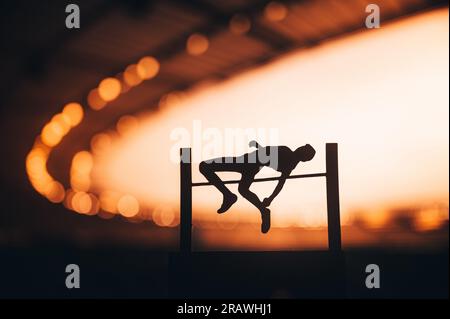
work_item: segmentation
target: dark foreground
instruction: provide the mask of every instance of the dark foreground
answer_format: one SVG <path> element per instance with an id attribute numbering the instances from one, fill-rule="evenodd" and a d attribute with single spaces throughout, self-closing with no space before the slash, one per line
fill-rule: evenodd
<path id="1" fill-rule="evenodd" d="M 420 252 L 400 250 L 375 249 L 367 250 L 347 250 L 342 254 L 333 255 L 326 252 L 205 252 L 184 256 L 174 253 L 160 252 L 126 248 L 122 247 L 88 249 L 52 246 L 0 251 L 0 298 L 182 298 L 186 297 L 209 298 L 448 298 L 448 250 Z M 66 289 L 65 282 L 67 274 L 65 270 L 67 264 L 77 264 L 80 268 L 80 289 Z M 365 271 L 367 264 L 377 264 L 380 269 L 380 289 L 368 289 L 364 283 L 367 275 Z"/>

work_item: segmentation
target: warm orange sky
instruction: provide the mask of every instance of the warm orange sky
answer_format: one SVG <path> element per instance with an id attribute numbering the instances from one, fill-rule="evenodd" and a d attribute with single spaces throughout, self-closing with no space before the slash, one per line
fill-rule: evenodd
<path id="1" fill-rule="evenodd" d="M 237 76 L 230 80 L 216 84 L 206 84 L 187 93 L 181 101 L 153 115 L 140 118 L 140 127 L 115 142 L 110 150 L 95 159 L 94 182 L 99 190 L 110 189 L 131 194 L 148 205 L 168 207 L 178 210 L 179 194 L 179 166 L 170 160 L 170 151 L 177 143 L 169 138 L 172 131 L 180 127 L 192 131 L 193 121 L 200 120 L 203 129 L 216 128 L 223 132 L 228 128 L 277 129 L 279 143 L 295 148 L 306 143 L 312 144 L 318 150 L 314 160 L 297 168 L 295 173 L 324 172 L 324 150 L 326 142 L 339 142 L 341 205 L 344 222 L 352 210 L 365 210 L 375 215 L 377 210 L 398 205 L 412 205 L 436 202 L 448 204 L 449 124 L 449 76 L 448 9 L 443 9 L 321 45 L 313 49 L 295 52 L 268 65 Z M 280 194 L 272 204 L 273 225 L 323 225 L 326 220 L 325 183 L 322 178 L 288 181 Z M 217 219 L 216 209 L 221 205 L 221 194 L 215 189 L 202 187 L 194 190 L 194 208 L 202 211 L 205 218 Z M 228 213 L 219 217 L 224 221 L 246 220 L 259 222 L 259 212 L 241 197 Z M 202 158 L 225 155 L 220 140 L 216 140 L 219 148 L 208 153 L 205 147 L 212 142 L 204 141 L 192 151 Z M 272 190 L 276 183 L 265 183 L 251 187 L 262 198 Z M 246 150 L 245 144 L 253 137 L 244 135 L 239 138 L 241 150 Z M 193 179 L 198 181 L 203 179 L 194 166 Z M 259 139 L 263 145 L 271 139 L 267 136 Z M 273 175 L 268 168 L 259 174 Z M 193 145 L 193 141 L 182 141 L 184 146 Z M 238 177 L 232 173 L 227 177 Z"/>

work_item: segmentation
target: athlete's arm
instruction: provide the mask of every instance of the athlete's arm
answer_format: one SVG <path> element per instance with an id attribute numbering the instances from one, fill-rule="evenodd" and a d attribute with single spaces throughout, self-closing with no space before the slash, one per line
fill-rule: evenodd
<path id="1" fill-rule="evenodd" d="M 290 173 L 290 172 L 286 173 L 282 173 L 279 180 L 278 179 L 278 183 L 273 192 L 271 195 L 263 200 L 263 205 L 266 207 L 270 206 L 270 205 L 273 200 L 280 192 L 284 185 L 286 180 Z"/>

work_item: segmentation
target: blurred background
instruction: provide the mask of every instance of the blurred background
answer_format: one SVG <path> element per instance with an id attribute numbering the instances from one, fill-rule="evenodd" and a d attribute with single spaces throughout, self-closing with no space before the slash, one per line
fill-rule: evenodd
<path id="1" fill-rule="evenodd" d="M 366 7 L 372 1 L 356 0 L 265 1 L 261 0 L 77 1 L 81 12 L 81 28 L 66 29 L 65 1 L 1 1 L 2 20 L 1 135 L 2 139 L 0 245 L 6 273 L 24 273 L 31 257 L 41 260 L 50 274 L 49 255 L 62 263 L 71 258 L 94 264 L 108 262 L 113 277 L 118 267 L 148 267 L 153 289 L 135 288 L 140 278 L 124 279 L 119 293 L 92 287 L 91 296 L 166 296 L 168 287 L 154 278 L 167 271 L 167 260 L 158 253 L 178 250 L 179 200 L 179 165 L 173 155 L 182 146 L 192 146 L 194 159 L 243 154 L 254 135 L 245 133 L 245 129 L 261 132 L 256 137 L 261 144 L 270 145 L 275 131 L 278 143 L 294 148 L 309 142 L 318 150 L 315 160 L 295 169 L 298 174 L 324 171 L 325 142 L 339 142 L 342 237 L 345 251 L 384 251 L 396 249 L 404 254 L 424 253 L 431 258 L 412 258 L 412 263 L 429 274 L 435 267 L 448 270 L 448 175 L 449 151 L 448 2 L 427 0 L 379 0 L 381 29 L 366 29 Z M 241 198 L 226 215 L 216 215 L 221 199 L 220 192 L 211 188 L 195 188 L 193 196 L 194 250 L 315 250 L 327 248 L 325 182 L 320 179 L 290 180 L 272 205 L 273 226 L 268 236 L 260 234 L 259 213 Z M 60 287 L 44 288 L 23 288 L 24 283 L 12 275 L 0 291 L 2 296 L 60 296 Z M 428 285 L 435 296 L 448 295 L 448 285 L 437 278 Z M 251 186 L 262 199 L 275 187 L 274 182 Z M 226 148 L 223 136 L 228 129 L 236 129 L 231 148 Z M 196 161 L 192 179 L 202 181 Z M 350 268 L 366 259 L 356 253 Z M 176 136 L 180 129 L 189 134 L 186 140 Z M 272 172 L 263 170 L 258 176 L 273 176 Z M 362 292 L 352 286 L 355 297 Z M 236 178 L 231 174 L 223 174 L 224 178 Z M 396 296 L 394 287 L 387 295 Z"/>

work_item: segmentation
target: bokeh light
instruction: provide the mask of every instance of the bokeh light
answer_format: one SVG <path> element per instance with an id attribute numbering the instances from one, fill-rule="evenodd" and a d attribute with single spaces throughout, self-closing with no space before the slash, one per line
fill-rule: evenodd
<path id="1" fill-rule="evenodd" d="M 66 114 L 60 113 L 58 114 L 57 114 L 52 118 L 51 122 L 55 123 L 61 128 L 63 136 L 67 134 L 69 131 L 71 127 L 71 121 L 69 117 Z"/>
<path id="2" fill-rule="evenodd" d="M 178 225 L 179 224 L 179 220 L 177 219 L 177 215 L 173 209 L 169 206 L 160 205 L 154 209 L 152 216 L 152 219 L 155 224 L 162 227 L 174 227 Z"/>
<path id="3" fill-rule="evenodd" d="M 121 91 L 121 84 L 119 80 L 115 78 L 110 77 L 101 81 L 98 88 L 98 93 L 100 98 L 107 102 L 111 101 L 117 98 L 119 95 Z"/>
<path id="4" fill-rule="evenodd" d="M 117 207 L 119 200 L 121 197 L 119 193 L 112 191 L 102 191 L 99 196 L 100 204 L 101 209 L 105 211 L 113 214 L 117 213 Z"/>
<path id="5" fill-rule="evenodd" d="M 128 66 L 125 71 L 123 75 L 123 76 L 125 83 L 131 87 L 139 85 L 142 81 L 143 79 L 139 76 L 137 67 L 135 64 L 131 64 L 133 65 Z"/>
<path id="6" fill-rule="evenodd" d="M 265 8 L 264 12 L 264 16 L 270 21 L 277 22 L 281 21 L 285 19 L 288 13 L 288 9 L 287 8 L 284 4 L 277 2 L 270 2 Z"/>
<path id="7" fill-rule="evenodd" d="M 240 35 L 247 33 L 250 29 L 251 27 L 251 23 L 248 17 L 244 15 L 240 14 L 236 14 L 231 18 L 229 27 L 231 32 L 235 34 Z"/>
<path id="8" fill-rule="evenodd" d="M 83 110 L 82 106 L 78 103 L 68 103 L 64 108 L 62 113 L 69 119 L 71 127 L 75 127 L 76 126 L 82 121 L 84 113 Z"/>
<path id="9" fill-rule="evenodd" d="M 145 56 L 147 57 L 144 57 L 138 62 L 136 71 L 138 75 L 141 79 L 146 80 L 150 79 L 154 77 L 158 74 L 160 66 L 158 61 L 154 58 L 149 56 Z"/>
<path id="10" fill-rule="evenodd" d="M 104 133 L 100 133 L 95 135 L 94 135 L 92 139 L 91 140 L 91 147 L 93 152 L 98 154 L 106 150 L 110 147 L 112 142 L 111 138 L 108 134 Z"/>
<path id="11" fill-rule="evenodd" d="M 60 124 L 56 123 L 58 122 L 51 122 L 45 125 L 42 131 L 41 136 L 43 143 L 50 147 L 53 147 L 60 143 L 63 137 L 64 133 L 64 131 Z"/>
<path id="12" fill-rule="evenodd" d="M 127 134 L 125 133 L 129 132 L 138 127 L 139 123 L 136 117 L 130 115 L 126 115 L 121 117 L 117 123 L 116 127 L 118 132 L 122 135 Z"/>
<path id="13" fill-rule="evenodd" d="M 56 181 L 52 181 L 46 185 L 45 194 L 48 200 L 49 200 L 54 203 L 59 203 L 63 201 L 65 196 L 65 192 L 64 188 L 61 183 L 60 183 Z"/>
<path id="14" fill-rule="evenodd" d="M 87 99 L 88 104 L 91 108 L 95 110 L 99 110 L 106 106 L 107 102 L 103 99 L 100 97 L 98 89 L 94 89 L 89 92 Z"/>
<path id="15" fill-rule="evenodd" d="M 83 191 L 85 192 L 89 190 L 91 185 L 91 176 L 90 176 L 93 166 L 93 158 L 90 152 L 85 151 L 81 151 L 76 154 L 73 159 L 70 174 L 70 178 L 71 186 L 74 190 L 79 191 Z"/>
<path id="16" fill-rule="evenodd" d="M 139 212 L 139 204 L 138 202 L 133 196 L 129 195 L 123 195 L 119 200 L 117 206 L 118 212 L 125 217 L 132 217 L 136 216 Z"/>
<path id="17" fill-rule="evenodd" d="M 76 192 L 73 196 L 71 205 L 76 212 L 83 214 L 89 214 L 92 208 L 92 201 L 90 195 L 85 192 Z"/>
<path id="18" fill-rule="evenodd" d="M 415 229 L 419 231 L 428 231 L 433 230 L 442 226 L 444 222 L 448 220 L 448 209 L 445 207 L 440 207 L 436 205 L 434 207 L 430 207 L 425 209 L 422 209 L 417 215 L 414 222 Z"/>
<path id="19" fill-rule="evenodd" d="M 203 35 L 199 34 L 195 33 L 197 34 L 193 34 L 188 38 L 186 46 L 187 51 L 190 55 L 197 56 L 204 54 L 208 49 L 209 45 L 209 42 L 207 37 Z"/>

